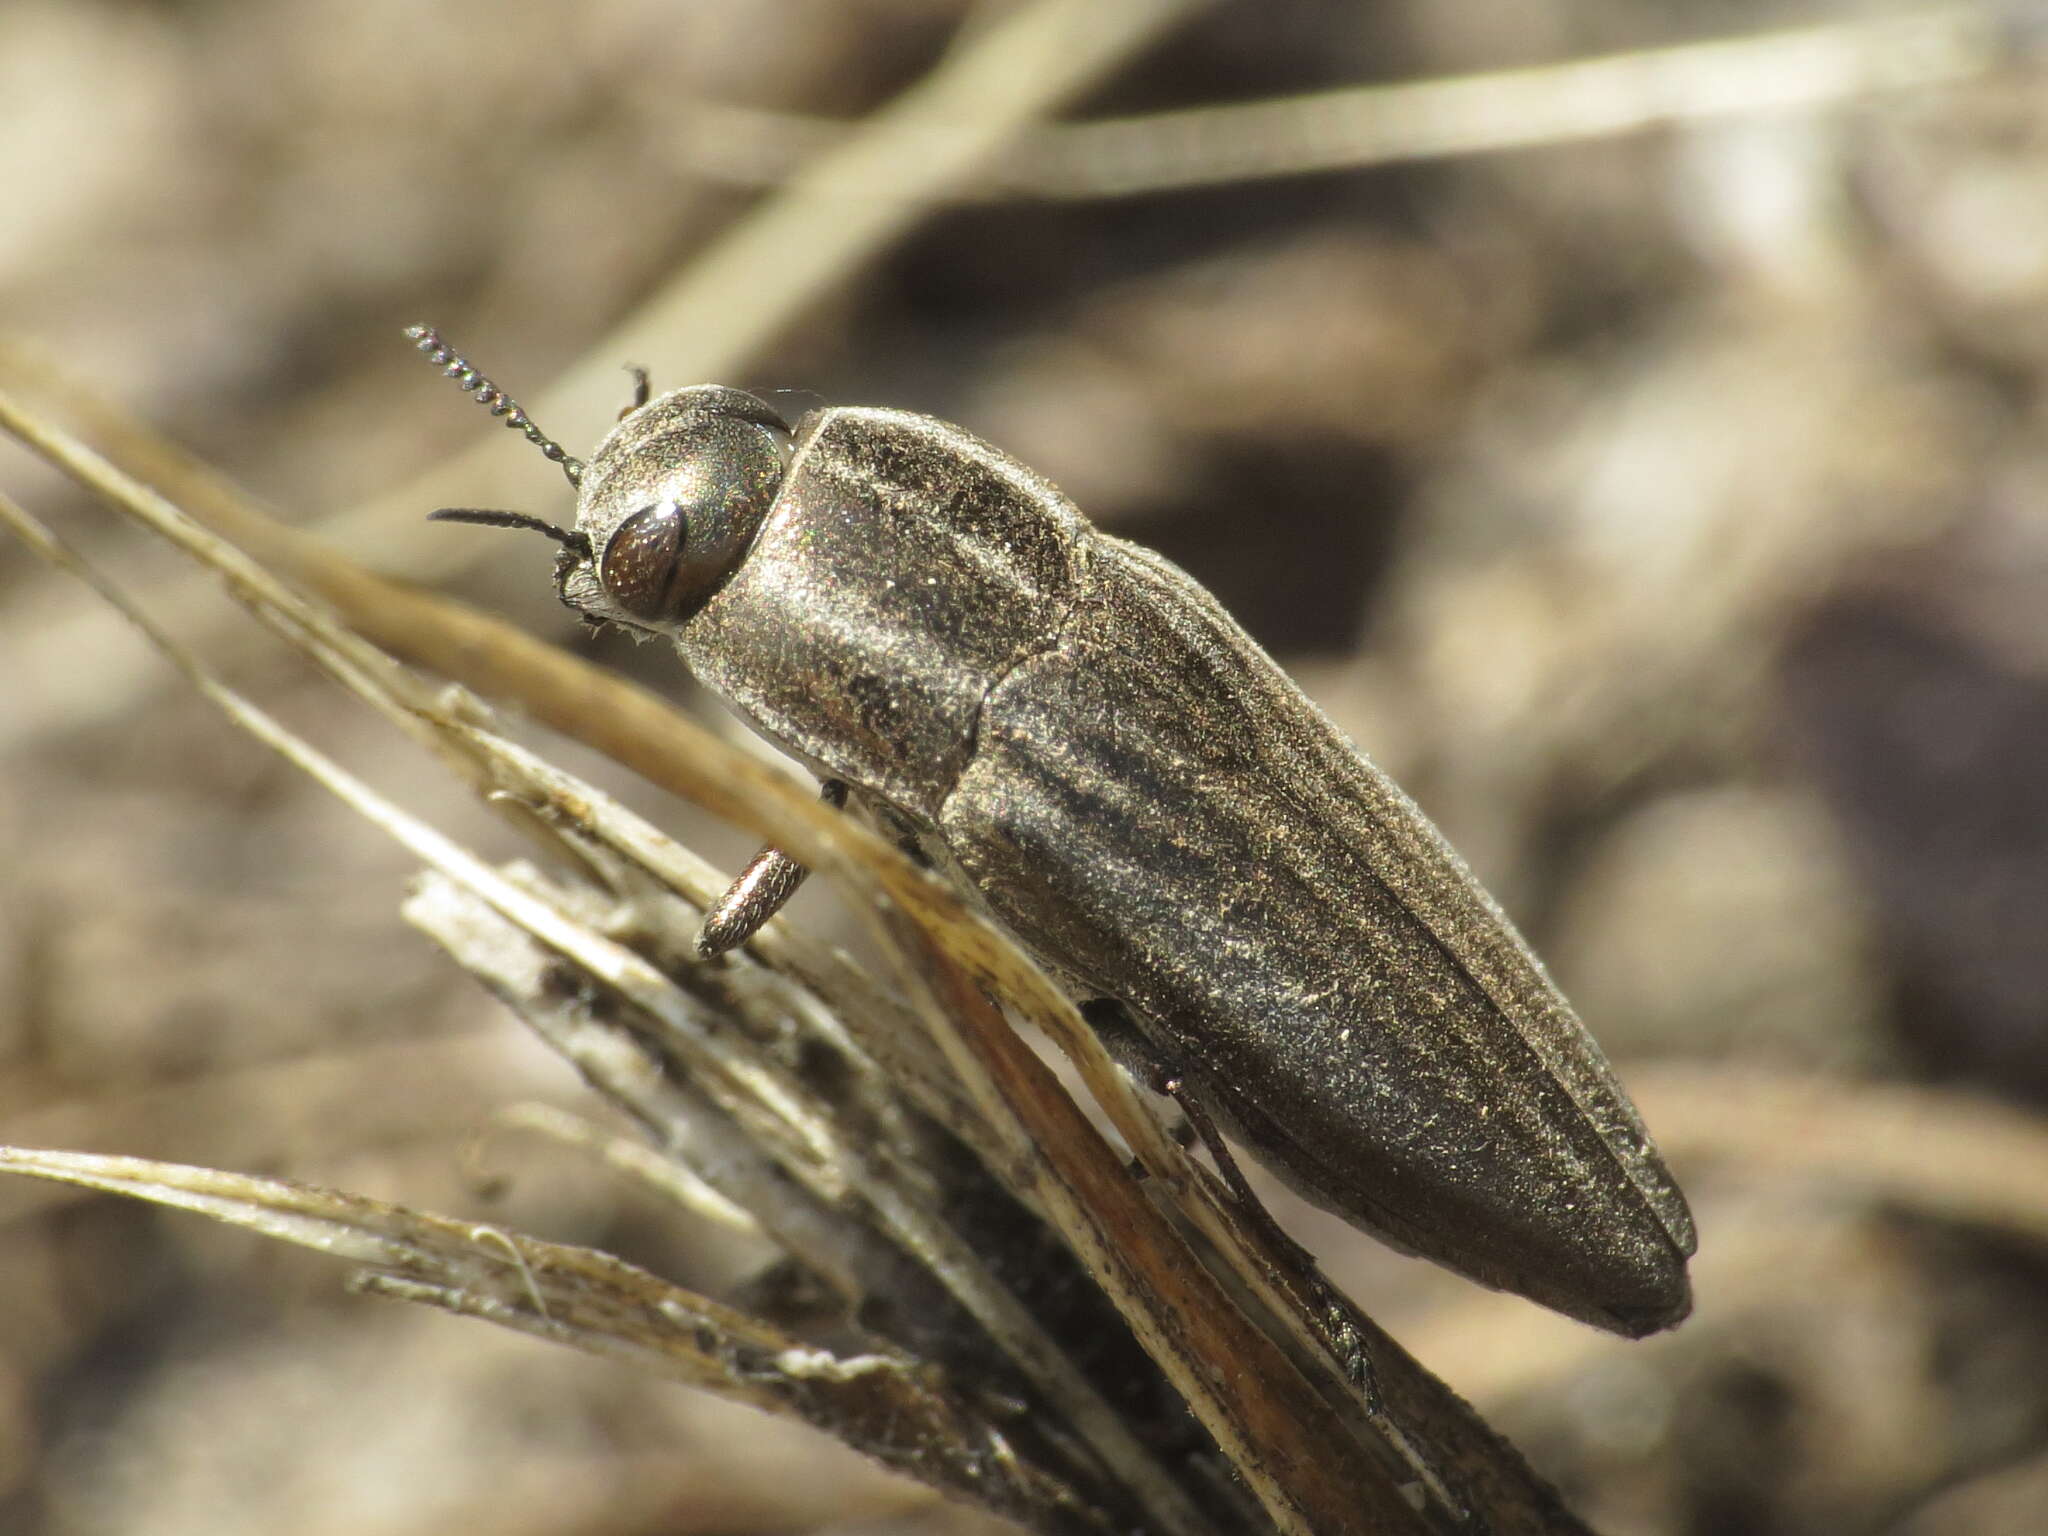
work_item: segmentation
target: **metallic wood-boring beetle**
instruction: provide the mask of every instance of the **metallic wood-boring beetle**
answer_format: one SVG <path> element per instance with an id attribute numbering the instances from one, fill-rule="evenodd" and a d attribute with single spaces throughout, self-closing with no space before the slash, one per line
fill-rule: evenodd
<path id="1" fill-rule="evenodd" d="M 1686 1204 L 1601 1052 L 1508 920 L 1410 798 L 1358 753 L 1199 584 L 1157 555 L 1095 530 L 1051 483 L 958 427 L 908 411 L 828 407 L 789 424 L 761 398 L 714 385 L 637 398 L 585 465 L 567 455 L 427 327 L 407 331 L 430 358 L 562 466 L 579 494 L 573 531 L 518 514 L 447 508 L 436 516 L 539 530 L 558 540 L 558 595 L 588 619 L 670 637 L 690 670 L 766 737 L 903 828 L 1079 997 L 1120 1003 L 1157 1063 L 1233 1137 L 1313 1202 L 1400 1247 L 1593 1324 L 1633 1337 L 1673 1325 L 1687 1314 L 1694 1231 Z M 772 851 L 760 858 L 707 923 L 707 953 L 741 943 L 793 889 L 801 870 Z"/>

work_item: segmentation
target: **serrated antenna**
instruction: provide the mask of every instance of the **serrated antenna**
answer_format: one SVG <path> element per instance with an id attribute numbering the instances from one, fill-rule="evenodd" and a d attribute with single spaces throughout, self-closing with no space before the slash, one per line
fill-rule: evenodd
<path id="1" fill-rule="evenodd" d="M 584 463 L 571 455 L 536 426 L 518 403 L 447 345 L 432 326 L 416 325 L 406 328 L 405 335 L 463 391 L 474 394 L 477 401 L 510 428 L 518 429 L 550 460 L 560 465 L 573 488 L 580 486 Z"/>

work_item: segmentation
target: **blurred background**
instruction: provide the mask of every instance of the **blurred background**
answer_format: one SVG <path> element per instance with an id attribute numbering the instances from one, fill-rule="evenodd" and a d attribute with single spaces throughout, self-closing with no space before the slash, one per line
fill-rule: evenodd
<path id="1" fill-rule="evenodd" d="M 578 452 L 627 398 L 626 364 L 822 401 L 908 406 L 960 422 L 1046 472 L 1108 529 L 1157 546 L 1204 581 L 1441 824 L 1533 939 L 1632 1087 L 1699 1215 L 1698 1313 L 1675 1335 L 1626 1345 L 1380 1250 L 1332 1219 L 1280 1206 L 1340 1281 L 1611 1533 L 2025 1533 L 2048 1529 L 2048 341 L 2048 37 L 2043 10 L 1598 0 L 1246 0 L 1180 9 L 1057 102 L 1073 122 L 1354 90 L 1333 149 L 1301 112 L 1167 121 L 1104 137 L 1033 129 L 935 198 L 914 153 L 786 249 L 834 252 L 835 225 L 900 195 L 898 225 L 797 295 L 769 263 L 707 288 L 716 252 L 879 107 L 963 55 L 1017 8 L 946 0 L 628 0 L 571 8 L 11 0 L 0 12 L 0 319 L 13 387 L 43 358 L 373 565 L 446 585 L 577 646 L 535 544 L 417 521 L 448 500 L 568 515 L 560 475 L 430 376 L 397 333 L 431 320 Z M 80 589 L 0 544 L 0 1139 L 274 1172 L 602 1246 L 713 1289 L 745 1259 L 557 1148 L 482 1127 L 514 1100 L 591 1110 L 574 1080 L 397 917 L 405 855 L 221 720 Z M 0 1528 L 26 1533 L 959 1531 L 988 1526 L 798 1430 L 488 1327 L 345 1295 L 333 1264 L 183 1216 L 49 1186 L 0 1184 Z M 213 591 L 8 445 L 0 484 L 60 525 L 247 689 L 391 791 L 502 857 L 519 850 L 463 792 L 256 637 Z M 1562 65 L 1715 38 L 1754 50 L 1636 59 L 1633 88 Z M 642 321 L 687 283 L 740 340 Z M 607 658 L 682 693 L 668 655 L 597 640 Z M 1481 89 L 1370 97 L 1361 88 L 1523 70 Z M 736 861 L 746 840 L 661 811 L 710 854 Z"/>

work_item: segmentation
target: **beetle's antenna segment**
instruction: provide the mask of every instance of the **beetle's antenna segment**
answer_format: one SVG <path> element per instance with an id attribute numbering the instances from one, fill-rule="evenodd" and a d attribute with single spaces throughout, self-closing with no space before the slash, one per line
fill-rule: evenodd
<path id="1" fill-rule="evenodd" d="M 518 404 L 445 343 L 433 326 L 416 325 L 406 328 L 405 335 L 463 391 L 472 393 L 495 416 L 504 418 L 505 426 L 518 429 L 550 460 L 559 464 L 573 487 L 579 487 L 584 465 L 538 428 Z"/>
<path id="2" fill-rule="evenodd" d="M 440 508 L 428 514 L 428 520 L 459 522 L 540 532 L 562 544 L 570 551 L 586 561 L 594 557 L 589 537 L 579 530 L 571 531 L 533 516 L 508 510 L 472 508 Z"/>

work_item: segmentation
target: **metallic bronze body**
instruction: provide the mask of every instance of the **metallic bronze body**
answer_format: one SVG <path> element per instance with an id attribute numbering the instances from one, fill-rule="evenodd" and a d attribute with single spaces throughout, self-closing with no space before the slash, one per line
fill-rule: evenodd
<path id="1" fill-rule="evenodd" d="M 667 394 L 629 415 L 584 467 L 577 529 L 597 558 L 564 556 L 562 598 L 589 615 L 672 636 L 690 669 L 776 743 L 900 812 L 1014 934 L 1081 995 L 1115 997 L 1225 1128 L 1307 1197 L 1400 1246 L 1604 1328 L 1634 1335 L 1675 1324 L 1690 1307 L 1686 1263 L 1696 1241 L 1686 1205 L 1598 1048 L 1505 917 L 1413 802 L 1351 746 L 1197 583 L 1158 556 L 1098 532 L 1043 478 L 958 428 L 909 412 L 833 408 L 805 417 L 750 544 L 718 585 L 658 619 L 614 600 L 599 571 L 620 526 L 704 479 L 681 445 L 705 440 L 706 415 L 773 428 L 773 412 L 752 397 L 710 388 Z M 735 540 L 729 508 L 717 536 Z"/>

